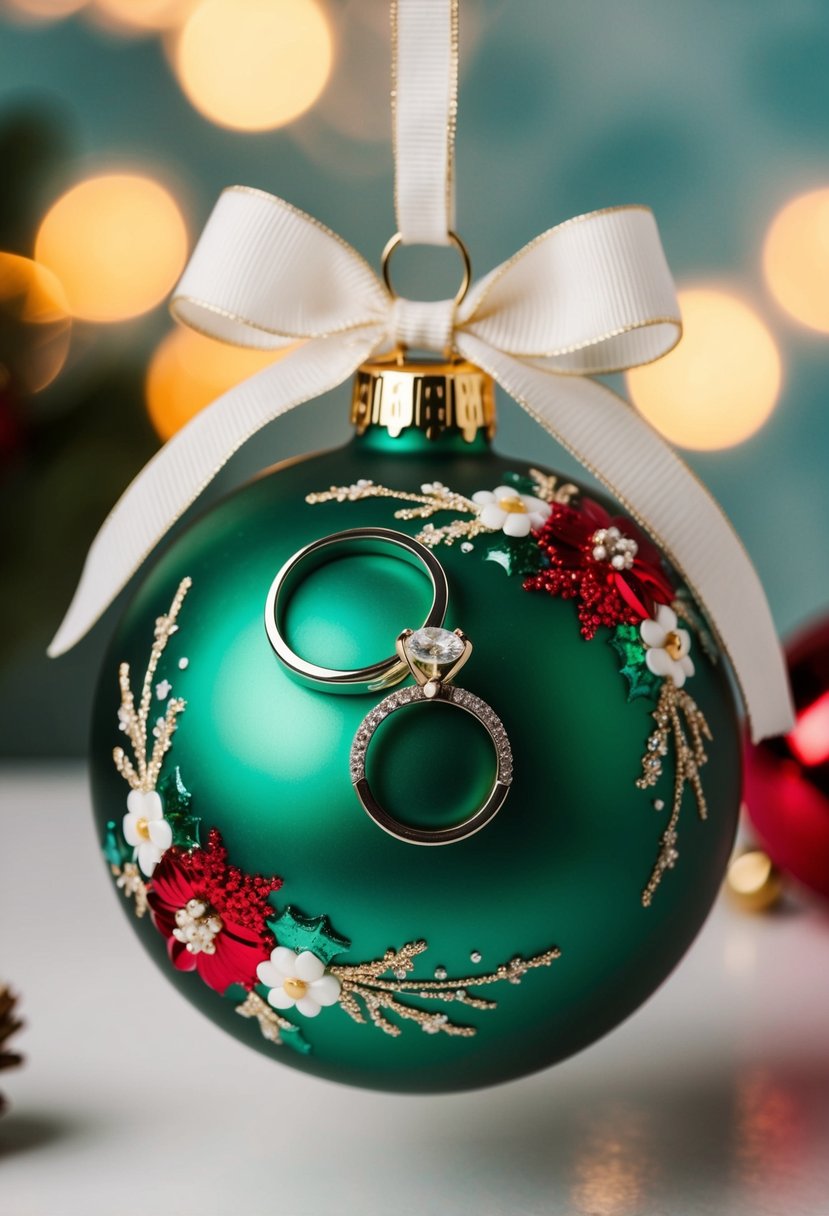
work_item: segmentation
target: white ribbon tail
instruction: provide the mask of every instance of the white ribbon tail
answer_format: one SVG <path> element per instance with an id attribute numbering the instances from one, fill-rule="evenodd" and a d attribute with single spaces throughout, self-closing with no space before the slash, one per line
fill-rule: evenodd
<path id="1" fill-rule="evenodd" d="M 455 334 L 459 352 L 491 374 L 503 388 L 607 487 L 634 520 L 654 539 L 683 576 L 706 613 L 731 664 L 744 701 L 754 741 L 791 730 L 795 719 L 785 664 L 764 592 L 750 559 L 720 507 L 682 461 L 644 419 L 605 386 L 586 378 L 551 374 L 498 351 L 467 332 Z"/>
<path id="2" fill-rule="evenodd" d="M 161 539 L 241 445 L 265 425 L 291 409 L 338 386 L 356 370 L 377 344 L 377 333 L 365 333 L 313 340 L 229 391 L 196 416 L 157 453 L 131 483 L 105 521 L 90 548 L 75 595 L 48 652 L 52 658 L 65 652 L 83 637 Z"/>

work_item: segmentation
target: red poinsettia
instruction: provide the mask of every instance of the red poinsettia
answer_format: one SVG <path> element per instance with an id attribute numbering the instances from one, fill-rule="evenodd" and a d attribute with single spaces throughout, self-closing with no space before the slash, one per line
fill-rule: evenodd
<path id="1" fill-rule="evenodd" d="M 239 984 L 249 990 L 255 985 L 257 965 L 268 958 L 274 946 L 274 940 L 265 923 L 266 916 L 274 912 L 267 898 L 282 885 L 282 878 L 245 875 L 236 867 L 228 865 L 227 851 L 217 830 L 211 828 L 206 847 L 187 851 L 176 847 L 168 848 L 154 870 L 147 895 L 153 923 L 166 938 L 169 956 L 178 970 L 196 971 L 209 986 L 223 994 L 231 984 Z"/>
<path id="2" fill-rule="evenodd" d="M 550 564 L 524 582 L 527 590 L 544 590 L 557 597 L 579 599 L 578 610 L 582 636 L 591 639 L 600 625 L 634 624 L 654 615 L 656 604 L 670 604 L 675 597 L 675 592 L 663 570 L 659 551 L 630 520 L 620 516 L 612 517 L 598 502 L 583 497 L 577 506 L 553 503 L 549 517 L 534 535 Z"/>

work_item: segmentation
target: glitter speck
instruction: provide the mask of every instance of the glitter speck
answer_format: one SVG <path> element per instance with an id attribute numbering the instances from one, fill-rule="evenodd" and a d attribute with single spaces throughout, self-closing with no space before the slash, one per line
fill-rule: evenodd
<path id="1" fill-rule="evenodd" d="M 438 980 L 445 980 L 448 974 L 446 968 L 442 966 L 435 967 L 434 977 Z"/>
<path id="2" fill-rule="evenodd" d="M 178 666 L 180 670 L 184 670 L 188 667 L 189 663 L 189 659 L 186 657 L 181 657 L 178 662 Z"/>
<path id="3" fill-rule="evenodd" d="M 658 812 L 663 810 L 665 805 L 664 800 L 660 799 L 655 799 L 653 803 L 654 809 Z"/>
<path id="4" fill-rule="evenodd" d="M 474 546 L 471 542 L 467 541 L 461 544 L 460 548 L 462 553 L 466 554 L 472 552 L 474 548 Z"/>
<path id="5" fill-rule="evenodd" d="M 474 949 L 470 954 L 470 961 L 474 964 L 479 964 L 482 960 L 482 956 L 480 952 Z"/>

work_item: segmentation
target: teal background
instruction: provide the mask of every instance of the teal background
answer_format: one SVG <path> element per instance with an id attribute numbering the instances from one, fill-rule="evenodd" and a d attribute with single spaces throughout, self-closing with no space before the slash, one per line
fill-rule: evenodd
<path id="1" fill-rule="evenodd" d="M 502 483 L 504 471 L 526 472 L 526 463 L 437 444 L 429 451 L 406 439 L 372 445 L 370 434 L 345 448 L 279 469 L 234 493 L 169 546 L 135 596 L 113 639 L 100 675 L 91 748 L 92 791 L 99 834 L 124 815 L 127 786 L 112 764 L 112 748 L 125 740 L 117 729 L 118 667 L 126 659 L 138 688 L 148 661 L 154 623 L 186 574 L 194 580 L 158 670 L 187 702 L 165 765 L 178 765 L 204 829 L 217 826 L 241 870 L 284 877 L 273 902 L 311 917 L 323 914 L 353 946 L 335 962 L 370 962 L 392 947 L 423 938 L 430 944 L 413 975 L 429 979 L 438 965 L 457 977 L 494 970 L 518 954 L 528 958 L 558 944 L 562 958 L 525 976 L 519 986 L 503 982 L 474 992 L 499 1003 L 488 1013 L 447 1004 L 451 1020 L 479 1027 L 473 1039 L 426 1034 L 407 1023 L 397 1039 L 351 1021 L 340 1008 L 326 1009 L 312 1022 L 297 1018 L 313 1049 L 306 1057 L 275 1047 L 194 975 L 173 972 L 160 934 L 117 896 L 139 937 L 183 995 L 238 1038 L 282 1063 L 337 1080 L 395 1091 L 455 1090 L 495 1083 L 545 1066 L 585 1046 L 637 1008 L 676 964 L 696 934 L 716 895 L 732 845 L 740 801 L 740 747 L 734 705 L 722 665 L 712 666 L 695 643 L 693 693 L 715 736 L 702 776 L 711 818 L 701 823 L 689 789 L 680 820 L 677 867 L 666 874 L 648 910 L 640 902 L 670 810 L 673 763 L 653 791 L 635 788 L 654 704 L 643 699 L 627 702 L 628 688 L 604 629 L 589 644 L 580 636 L 574 603 L 527 591 L 497 563 L 455 546 L 436 549 L 451 585 L 447 627 L 462 627 L 475 647 L 457 682 L 489 703 L 503 720 L 514 752 L 514 782 L 502 810 L 484 830 L 459 844 L 435 848 L 411 846 L 384 834 L 361 809 L 348 778 L 351 738 L 378 696 L 326 695 L 290 680 L 273 654 L 264 629 L 263 605 L 274 574 L 299 546 L 348 527 L 392 526 L 414 535 L 418 521 L 395 522 L 393 499 L 308 505 L 305 494 L 363 478 L 410 492 L 433 478 L 466 495 Z M 394 810 L 412 820 L 428 798 L 432 823 L 454 822 L 491 781 L 492 759 L 484 730 L 463 712 L 420 705 L 404 709 L 378 731 L 371 750 Z M 288 638 L 322 657 L 330 639 L 341 661 L 360 664 L 384 658 L 401 626 L 419 624 L 428 607 L 427 583 L 406 563 L 377 557 L 332 562 L 307 580 L 295 596 L 295 612 L 309 623 Z"/>
<path id="2" fill-rule="evenodd" d="M 829 565 L 820 559 L 829 504 L 826 341 L 788 321 L 764 290 L 759 267 L 760 244 L 771 217 L 793 194 L 829 182 L 829 8 L 824 0 L 630 0 L 622 6 L 604 0 L 463 1 L 458 164 L 458 223 L 480 275 L 550 224 L 591 208 L 639 200 L 653 205 L 679 285 L 701 279 L 731 283 L 748 297 L 774 332 L 784 358 L 784 386 L 778 408 L 764 429 L 744 445 L 720 453 L 687 455 L 735 522 L 763 578 L 779 628 L 785 633 L 829 602 Z M 386 6 L 381 0 L 329 3 L 337 31 L 337 67 L 329 89 L 309 114 L 283 130 L 256 135 L 219 130 L 196 113 L 178 90 L 159 38 L 119 38 L 78 19 L 25 27 L 0 5 L 0 247 L 28 253 L 40 217 L 56 195 L 87 173 L 127 167 L 148 168 L 175 189 L 195 237 L 223 185 L 240 181 L 278 193 L 328 223 L 374 262 L 394 225 L 387 106 Z M 94 676 L 121 605 L 71 654 L 51 664 L 42 655 L 74 587 L 87 545 L 120 491 L 158 446 L 142 410 L 142 380 L 149 354 L 170 323 L 162 306 L 141 320 L 113 327 L 77 327 L 72 366 L 47 393 L 26 405 L 24 446 L 12 460 L 0 459 L 0 599 L 0 752 L 8 756 L 83 754 Z M 343 441 L 347 435 L 346 389 L 273 425 L 234 459 L 198 508 L 274 459 Z M 401 289 L 413 295 L 441 294 L 455 287 L 455 258 L 411 253 L 394 264 Z M 516 407 L 501 402 L 499 446 L 569 470 L 571 465 Z"/>

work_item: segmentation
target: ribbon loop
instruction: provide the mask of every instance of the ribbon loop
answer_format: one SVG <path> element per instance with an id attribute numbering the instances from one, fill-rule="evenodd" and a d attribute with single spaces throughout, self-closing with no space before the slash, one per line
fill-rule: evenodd
<path id="1" fill-rule="evenodd" d="M 345 241 L 312 217 L 279 198 L 261 191 L 235 185 L 222 191 L 172 298 L 171 311 L 178 320 L 217 339 L 243 346 L 274 350 L 302 339 L 339 334 L 383 321 L 390 297 L 367 262 Z"/>
<path id="2" fill-rule="evenodd" d="M 580 375 L 602 374 L 646 363 L 666 353 L 680 340 L 681 326 L 675 290 L 651 209 L 631 206 L 606 209 L 576 217 L 541 234 L 474 288 L 461 312 L 472 332 L 490 345 L 523 358 L 543 360 L 551 371 Z"/>

